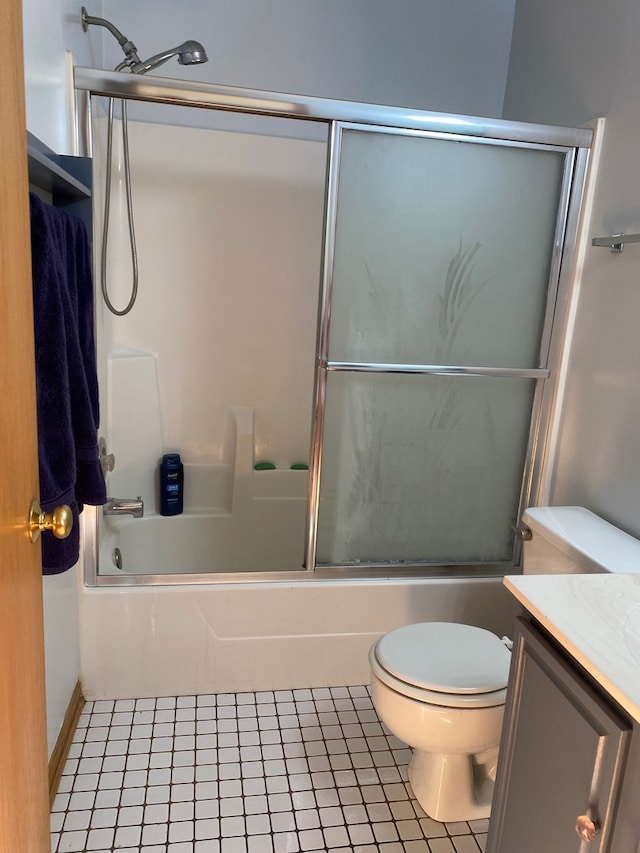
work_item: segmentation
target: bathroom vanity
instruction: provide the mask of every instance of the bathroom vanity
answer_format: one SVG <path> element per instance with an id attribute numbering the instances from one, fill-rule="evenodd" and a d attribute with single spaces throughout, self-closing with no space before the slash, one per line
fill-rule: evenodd
<path id="1" fill-rule="evenodd" d="M 504 583 L 524 607 L 515 632 L 509 688 L 486 853 L 637 853 L 640 848 L 640 574 L 508 576 Z"/>

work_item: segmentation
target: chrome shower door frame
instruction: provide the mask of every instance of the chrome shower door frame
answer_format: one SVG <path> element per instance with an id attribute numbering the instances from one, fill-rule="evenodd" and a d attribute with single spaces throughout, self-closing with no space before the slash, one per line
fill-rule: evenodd
<path id="1" fill-rule="evenodd" d="M 332 125 L 329 154 L 326 213 L 319 320 L 314 420 L 306 550 L 306 566 L 317 574 L 342 575 L 418 571 L 433 575 L 461 576 L 505 574 L 505 564 L 474 563 L 444 565 L 425 561 L 412 564 L 366 563 L 356 567 L 350 564 L 316 564 L 320 496 L 320 484 L 324 446 L 323 437 L 328 375 L 333 372 L 405 374 L 420 375 L 530 378 L 535 380 L 531 419 L 517 514 L 518 519 L 528 506 L 540 501 L 542 485 L 540 474 L 553 402 L 556 391 L 561 350 L 560 333 L 564 326 L 572 274 L 578 224 L 590 147 L 567 145 L 563 133 L 553 133 L 551 128 L 535 129 L 528 141 L 517 134 L 487 137 L 440 131 L 335 121 Z M 545 316 L 541 336 L 538 368 L 494 368 L 438 364 L 406 364 L 346 362 L 331 361 L 329 351 L 340 159 L 343 132 L 354 130 L 487 145 L 557 152 L 565 156 L 550 269 Z M 521 561 L 523 531 L 519 527 L 514 531 L 513 566 L 517 568 Z"/>
<path id="2" fill-rule="evenodd" d="M 592 137 L 590 129 L 567 128 L 312 97 L 78 67 L 73 70 L 77 97 L 78 137 L 84 137 L 84 147 L 90 150 L 89 102 L 92 95 L 294 120 L 292 124 L 322 123 L 329 128 L 325 197 L 325 216 L 317 336 L 317 350 L 308 509 L 304 570 L 299 572 L 201 575 L 133 575 L 127 578 L 98 575 L 94 556 L 98 546 L 98 513 L 89 513 L 85 527 L 85 583 L 94 586 L 134 585 L 138 586 L 185 583 L 280 581 L 389 576 L 391 566 L 368 564 L 360 569 L 349 566 L 316 566 L 317 522 L 327 373 L 341 370 L 431 374 L 498 375 L 490 370 L 444 365 L 331 364 L 328 357 L 328 343 L 338 172 L 341 136 L 345 127 L 456 140 L 564 151 L 566 156 L 561 200 L 554 244 L 549 302 L 542 337 L 541 368 L 506 373 L 537 379 L 519 510 L 540 499 L 540 466 L 544 456 L 562 353 L 562 333 L 568 313 L 578 226 Z M 452 566 L 423 564 L 401 565 L 392 568 L 394 576 L 460 576 L 497 575 L 504 573 L 504 565 L 473 564 Z M 520 543 L 516 537 L 513 564 L 519 561 Z"/>

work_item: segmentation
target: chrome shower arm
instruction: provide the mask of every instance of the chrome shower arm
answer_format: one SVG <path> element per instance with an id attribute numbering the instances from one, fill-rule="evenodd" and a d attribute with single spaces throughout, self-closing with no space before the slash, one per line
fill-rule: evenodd
<path id="1" fill-rule="evenodd" d="M 115 69 L 120 71 L 127 67 L 134 73 L 143 74 L 159 66 L 174 56 L 178 56 L 178 62 L 183 65 L 200 64 L 208 61 L 206 50 L 200 42 L 189 40 L 175 47 L 154 55 L 145 61 L 141 61 L 134 43 L 129 39 L 109 21 L 103 18 L 89 15 L 84 5 L 81 9 L 81 18 L 83 31 L 87 32 L 89 25 L 97 25 L 106 28 L 119 43 L 125 55 L 125 59 Z"/>
<path id="2" fill-rule="evenodd" d="M 117 40 L 125 54 L 125 59 L 123 64 L 132 67 L 135 65 L 142 65 L 135 44 L 120 31 L 109 21 L 103 18 L 89 15 L 84 5 L 81 10 L 82 27 L 84 32 L 87 32 L 89 25 L 97 25 L 106 28 Z"/>

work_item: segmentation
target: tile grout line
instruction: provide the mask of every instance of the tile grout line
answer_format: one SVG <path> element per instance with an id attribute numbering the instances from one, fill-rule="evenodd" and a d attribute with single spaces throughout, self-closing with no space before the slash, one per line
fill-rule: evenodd
<path id="1" fill-rule="evenodd" d="M 433 853 L 481 853 L 487 821 L 474 821 L 453 832 L 453 825 L 437 824 L 427 817 L 411 795 L 406 772 L 407 748 L 385 729 L 375 715 L 366 686 L 178 697 L 143 700 L 99 701 L 88 703 L 71 746 L 75 757 L 66 763 L 54 809 L 53 853 L 110 853 L 114 850 L 148 853 L 202 851 L 209 853 L 284 853 L 317 850 L 399 851 Z M 74 793 L 91 793 L 92 809 L 69 809 Z M 170 725 L 173 735 L 157 745 L 168 749 L 153 750 L 156 725 Z M 198 764 L 198 738 L 211 745 L 211 762 Z M 112 731 L 127 718 L 131 716 L 126 738 L 111 739 Z M 110 811 L 113 821 L 108 826 L 94 825 L 95 812 Z M 90 833 L 103 829 L 102 839 L 112 838 L 108 845 L 95 848 Z M 147 823 L 148 806 L 166 806 L 155 811 L 167 819 Z M 208 802 L 216 815 L 199 819 L 197 806 Z M 76 789 L 78 777 L 90 776 L 91 790 Z M 77 830 L 66 829 L 69 816 L 81 813 Z M 103 744 L 87 749 L 93 763 L 82 764 L 87 743 Z M 205 781 L 212 787 L 200 787 L 211 796 L 198 800 L 198 787 Z M 217 826 L 217 835 L 196 839 L 197 831 L 212 832 Z M 148 750 L 132 749 L 136 740 L 148 742 Z M 120 781 L 120 788 L 101 788 L 102 779 L 109 784 Z M 167 780 L 161 785 L 149 785 L 151 772 L 154 778 Z M 139 822 L 120 823 L 120 817 L 139 818 Z M 167 797 L 166 804 L 149 798 L 153 788 L 153 796 Z M 82 767 L 100 768 L 83 774 Z M 221 749 L 236 750 L 225 754 L 221 762 Z M 219 807 L 227 801 L 230 814 Z M 355 802 L 344 802 L 351 791 Z M 112 805 L 101 809 L 99 805 L 112 800 Z M 221 733 L 219 722 L 229 720 Z M 126 785 L 142 779 L 143 785 Z M 250 833 L 249 824 L 261 830 Z M 123 766 L 116 772 L 104 768 Z M 175 761 L 184 752 L 183 764 Z M 162 827 L 157 833 L 146 827 Z M 213 777 L 198 781 L 198 775 Z M 236 793 L 225 797 L 222 790 Z"/>

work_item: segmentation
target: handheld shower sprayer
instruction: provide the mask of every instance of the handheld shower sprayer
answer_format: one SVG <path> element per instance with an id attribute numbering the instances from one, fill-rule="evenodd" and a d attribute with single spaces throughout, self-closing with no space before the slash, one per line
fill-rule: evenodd
<path id="1" fill-rule="evenodd" d="M 140 60 L 135 44 L 118 30 L 111 22 L 106 19 L 89 15 L 84 5 L 81 10 L 82 29 L 86 33 L 90 25 L 97 25 L 106 28 L 116 39 L 120 45 L 125 55 L 125 59 L 117 66 L 116 70 L 122 70 L 128 67 L 132 73 L 144 74 L 156 68 L 175 56 L 181 65 L 199 64 L 207 62 L 208 58 L 205 49 L 201 43 L 194 40 L 188 40 L 177 46 L 156 54 L 144 61 Z"/>
<path id="2" fill-rule="evenodd" d="M 182 65 L 200 64 L 206 62 L 208 58 L 205 50 L 201 43 L 193 40 L 188 40 L 176 47 L 160 53 L 153 56 L 143 62 L 139 61 L 134 64 L 129 66 L 133 73 L 143 74 L 156 68 L 174 56 L 177 56 L 178 63 Z"/>
<path id="3" fill-rule="evenodd" d="M 109 296 L 107 284 L 107 254 L 111 191 L 113 120 L 113 98 L 109 98 L 109 110 L 108 114 L 106 184 L 105 194 L 101 260 L 101 290 L 106 305 L 110 312 L 117 316 L 124 316 L 130 312 L 136 301 L 138 290 L 138 268 L 130 174 L 126 99 L 122 101 L 121 120 L 123 144 L 123 160 L 132 267 L 132 285 L 130 298 L 126 306 L 121 310 L 115 308 Z M 144 74 L 156 68 L 175 56 L 182 65 L 200 64 L 209 61 L 205 49 L 199 41 L 188 40 L 177 46 L 154 55 L 145 61 L 141 61 L 135 44 L 106 19 L 89 15 L 84 5 L 81 9 L 81 19 L 83 31 L 87 33 L 89 25 L 96 25 L 106 28 L 120 44 L 125 56 L 124 60 L 116 67 L 115 71 L 121 71 L 127 68 L 134 74 Z"/>

